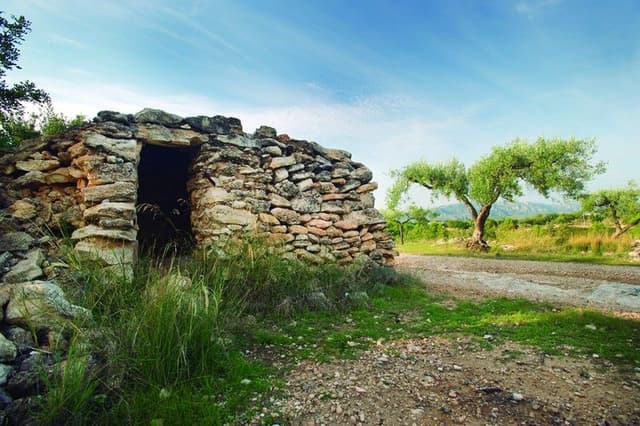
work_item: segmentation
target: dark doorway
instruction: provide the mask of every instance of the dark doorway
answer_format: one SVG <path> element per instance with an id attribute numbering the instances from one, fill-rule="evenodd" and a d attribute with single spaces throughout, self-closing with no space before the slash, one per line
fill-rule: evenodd
<path id="1" fill-rule="evenodd" d="M 154 146 L 156 145 L 142 145 L 138 170 L 138 191 L 137 214 L 139 230 L 138 235 L 138 241 L 141 253 L 156 255 L 174 253 L 179 254 L 189 251 L 193 246 L 194 242 L 191 228 L 190 213 L 190 199 L 186 185 L 194 158 L 198 151 L 199 147 L 189 147 L 183 148 Z"/>

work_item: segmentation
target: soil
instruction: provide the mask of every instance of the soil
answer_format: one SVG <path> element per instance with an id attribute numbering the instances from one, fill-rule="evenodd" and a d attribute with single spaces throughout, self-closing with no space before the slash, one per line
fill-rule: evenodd
<path id="1" fill-rule="evenodd" d="M 430 291 L 444 292 L 466 298 L 478 298 L 493 296 L 519 297 L 568 305 L 583 306 L 610 311 L 632 317 L 640 318 L 640 267 L 511 260 L 506 260 L 437 256 L 425 256 L 402 254 L 397 259 L 397 269 L 418 276 Z"/>
<path id="2" fill-rule="evenodd" d="M 581 357 L 549 356 L 536 348 L 509 342 L 486 350 L 475 337 L 450 336 L 385 342 L 381 341 L 354 360 L 336 360 L 326 363 L 303 361 L 287 374 L 283 397 L 270 403 L 272 408 L 262 413 L 279 412 L 285 424 L 306 425 L 640 425 L 640 366 L 621 369 L 593 354 Z M 640 313 L 640 268 L 574 264 L 400 255 L 398 269 L 420 276 L 429 290 L 451 293 L 460 298 L 480 298 L 504 295 L 593 307 L 631 316 Z"/>

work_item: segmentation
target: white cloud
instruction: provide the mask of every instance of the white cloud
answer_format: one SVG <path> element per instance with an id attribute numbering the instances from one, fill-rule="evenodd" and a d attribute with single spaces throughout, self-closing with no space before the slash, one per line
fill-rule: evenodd
<path id="1" fill-rule="evenodd" d="M 55 109 L 70 117 L 80 113 L 92 117 L 100 110 L 108 109 L 132 114 L 146 107 L 157 108 L 184 116 L 195 115 L 224 115 L 240 118 L 245 131 L 249 133 L 261 125 L 268 125 L 295 138 L 315 141 L 324 146 L 345 149 L 353 154 L 353 159 L 369 166 L 380 186 L 376 194 L 378 208 L 383 206 L 385 194 L 392 182 L 387 172 L 417 160 L 440 162 L 455 156 L 465 163 L 470 164 L 489 151 L 492 146 L 508 142 L 518 136 L 534 138 L 541 134 L 522 132 L 525 128 L 537 133 L 545 127 L 537 119 L 518 116 L 492 117 L 488 123 L 485 117 L 492 104 L 480 102 L 460 110 L 448 110 L 439 108 L 409 97 L 369 97 L 346 102 L 332 101 L 321 91 L 312 96 L 300 99 L 295 92 L 281 93 L 282 99 L 289 99 L 290 103 L 282 102 L 280 106 L 262 106 L 214 101 L 207 96 L 184 93 L 165 94 L 144 92 L 136 88 L 81 80 L 85 77 L 80 69 L 76 81 L 45 79 L 33 79 L 38 86 L 47 88 L 53 99 Z M 600 124 L 599 131 L 606 136 L 600 140 L 600 152 L 597 157 L 610 162 L 610 172 L 594 180 L 592 188 L 621 185 L 632 177 L 636 155 L 620 155 L 621 149 L 629 154 L 637 151 L 637 137 L 628 138 L 638 127 L 628 120 L 633 114 L 629 110 L 622 120 L 626 125 L 617 127 L 617 132 L 607 133 L 611 124 Z M 426 191 L 416 191 L 412 194 L 418 203 L 427 203 L 430 197 Z M 506 120 L 505 125 L 496 125 L 492 121 Z M 548 136 L 571 136 L 551 132 Z M 533 195 L 528 194 L 527 199 L 537 199 Z M 559 129 L 568 129 L 566 124 Z M 587 135 L 598 137 L 598 133 Z M 582 131 L 589 131 L 582 125 Z"/>
<path id="2" fill-rule="evenodd" d="M 515 3 L 514 10 L 518 13 L 524 15 L 531 18 L 535 16 L 539 13 L 548 8 L 552 7 L 561 2 L 561 0 L 522 0 Z"/>

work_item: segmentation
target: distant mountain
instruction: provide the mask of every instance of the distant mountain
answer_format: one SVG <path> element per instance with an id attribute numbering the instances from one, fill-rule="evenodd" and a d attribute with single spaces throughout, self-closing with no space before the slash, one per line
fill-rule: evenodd
<path id="1" fill-rule="evenodd" d="M 522 218 L 534 216 L 542 214 L 565 213 L 570 213 L 579 210 L 577 203 L 561 204 L 549 204 L 545 203 L 521 201 L 516 203 L 496 203 L 492 208 L 490 218 L 496 219 L 500 219 L 508 217 L 515 218 Z M 431 209 L 439 214 L 436 220 L 446 221 L 447 220 L 465 220 L 470 219 L 468 209 L 460 203 L 435 207 Z"/>

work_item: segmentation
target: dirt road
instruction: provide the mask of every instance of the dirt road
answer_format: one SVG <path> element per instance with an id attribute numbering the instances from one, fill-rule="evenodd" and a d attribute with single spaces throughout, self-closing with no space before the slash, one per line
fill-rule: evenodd
<path id="1" fill-rule="evenodd" d="M 640 267 L 599 265 L 585 264 L 472 258 L 437 256 L 424 256 L 401 254 L 397 259 L 397 266 L 399 270 L 417 275 L 427 287 L 446 292 L 468 296 L 500 295 L 581 306 L 588 306 L 601 309 L 636 313 L 640 312 Z"/>
<path id="2" fill-rule="evenodd" d="M 273 402 L 273 410 L 283 414 L 286 424 L 305 426 L 334 425 L 478 425 L 640 425 L 640 365 L 624 373 L 609 362 L 589 353 L 579 357 L 547 355 L 537 348 L 512 342 L 505 342 L 490 349 L 482 348 L 474 338 L 467 336 L 432 337 L 379 342 L 356 359 L 336 360 L 325 363 L 308 360 L 300 363 L 287 375 L 284 397 Z M 398 260 L 398 269 L 419 275 L 427 289 L 456 294 L 462 298 L 503 295 L 609 309 L 636 317 L 640 311 L 640 268 L 560 263 L 401 255 Z"/>

